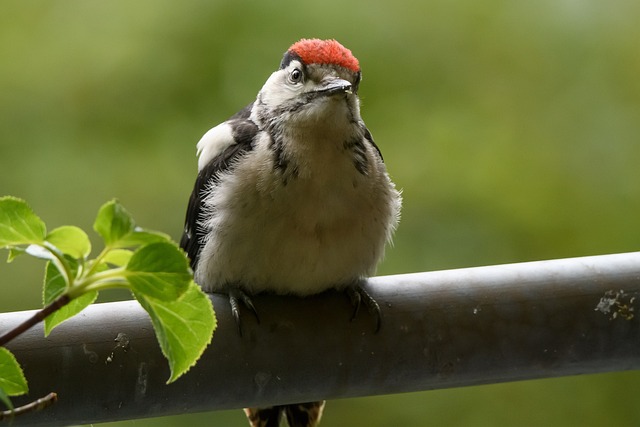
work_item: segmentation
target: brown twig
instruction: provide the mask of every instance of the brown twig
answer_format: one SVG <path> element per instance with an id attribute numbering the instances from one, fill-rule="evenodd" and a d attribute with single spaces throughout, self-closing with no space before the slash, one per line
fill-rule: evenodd
<path id="1" fill-rule="evenodd" d="M 65 293 L 49 304 L 42 309 L 38 311 L 31 317 L 13 329 L 0 336 L 0 346 L 4 346 L 12 340 L 45 319 L 49 315 L 68 304 L 72 299 Z"/>
<path id="2" fill-rule="evenodd" d="M 8 419 L 17 416 L 27 413 L 40 411 L 53 404 L 57 401 L 57 394 L 53 392 L 41 398 L 27 404 L 19 407 L 12 410 L 8 410 L 0 412 L 0 420 Z"/>

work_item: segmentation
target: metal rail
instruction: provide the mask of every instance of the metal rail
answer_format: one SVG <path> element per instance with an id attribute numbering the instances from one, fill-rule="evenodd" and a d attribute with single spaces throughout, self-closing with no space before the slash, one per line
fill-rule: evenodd
<path id="1" fill-rule="evenodd" d="M 373 321 L 365 309 L 351 322 L 351 305 L 342 293 L 331 292 L 308 298 L 261 295 L 253 300 L 260 314 L 261 324 L 247 311 L 242 319 L 243 335 L 239 335 L 224 296 L 212 295 L 219 323 L 213 342 L 197 365 L 185 376 L 169 386 L 164 384 L 170 375 L 146 314 L 135 301 L 93 305 L 43 338 L 42 327 L 35 328 L 8 345 L 23 366 L 30 385 L 30 396 L 13 401 L 18 405 L 55 391 L 60 399 L 50 408 L 15 419 L 14 425 L 62 425 L 99 422 L 211 410 L 403 392 L 559 376 L 640 369 L 640 252 L 630 253 L 379 277 L 368 280 L 368 289 L 380 304 L 383 312 L 382 329 L 375 335 Z M 0 313 L 0 330 L 12 328 L 31 312 Z"/>

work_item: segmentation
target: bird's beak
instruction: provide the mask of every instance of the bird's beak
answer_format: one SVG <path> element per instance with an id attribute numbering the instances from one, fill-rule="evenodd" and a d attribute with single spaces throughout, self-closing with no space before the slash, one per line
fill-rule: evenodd
<path id="1" fill-rule="evenodd" d="M 333 79 L 322 82 L 320 87 L 314 92 L 320 96 L 328 96 L 336 94 L 347 93 L 352 93 L 352 84 L 344 79 L 337 78 L 333 78 Z"/>

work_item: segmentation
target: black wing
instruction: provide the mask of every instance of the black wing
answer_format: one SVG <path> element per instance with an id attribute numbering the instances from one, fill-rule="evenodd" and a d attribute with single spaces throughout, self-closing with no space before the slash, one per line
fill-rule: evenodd
<path id="1" fill-rule="evenodd" d="M 196 179 L 188 204 L 183 235 L 180 242 L 180 246 L 187 254 L 190 260 L 191 268 L 195 270 L 206 232 L 200 225 L 203 199 L 208 188 L 219 179 L 220 173 L 231 169 L 237 159 L 253 148 L 255 136 L 258 132 L 258 126 L 249 119 L 252 103 L 231 117 L 227 123 L 231 126 L 234 142 L 225 149 L 200 170 Z"/>

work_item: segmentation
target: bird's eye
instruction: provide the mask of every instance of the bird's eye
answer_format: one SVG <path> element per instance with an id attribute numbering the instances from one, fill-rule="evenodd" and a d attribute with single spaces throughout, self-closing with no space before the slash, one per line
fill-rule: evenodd
<path id="1" fill-rule="evenodd" d="M 301 70 L 297 68 L 295 68 L 290 72 L 289 77 L 290 82 L 294 83 L 294 84 L 298 83 L 302 81 L 303 74 Z"/>

